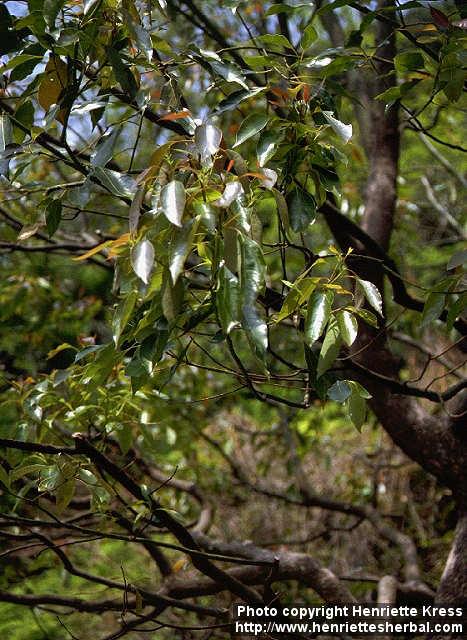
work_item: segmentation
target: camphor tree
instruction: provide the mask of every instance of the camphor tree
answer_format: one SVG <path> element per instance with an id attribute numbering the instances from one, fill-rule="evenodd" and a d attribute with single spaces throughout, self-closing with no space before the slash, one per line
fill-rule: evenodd
<path id="1" fill-rule="evenodd" d="M 11 638 L 229 637 L 229 607 L 232 603 L 331 602 L 447 603 L 467 601 L 467 498 L 466 385 L 462 373 L 465 350 L 465 232 L 462 225 L 464 83 L 466 11 L 464 3 L 385 0 L 284 3 L 196 0 L 31 0 L 0 5 L 0 140 L 1 390 L 0 403 L 1 561 L 0 603 L 15 619 L 8 628 Z M 418 474 L 419 505 L 426 522 L 410 503 L 412 519 L 386 512 L 379 477 L 386 464 L 393 479 Z M 422 537 L 443 519 L 442 503 L 451 509 L 441 546 L 445 568 L 430 562 L 429 542 Z M 375 491 L 363 491 L 358 455 L 369 460 L 383 449 L 390 454 L 375 470 Z M 362 574 L 343 575 L 359 552 L 344 540 L 373 540 Z M 355 448 L 351 472 L 336 469 L 344 447 Z M 18 621 L 27 609 L 31 612 L 31 635 Z M 298 543 L 288 520 L 304 536 Z M 251 534 L 255 508 L 261 520 Z M 335 560 L 343 548 L 349 558 Z"/>

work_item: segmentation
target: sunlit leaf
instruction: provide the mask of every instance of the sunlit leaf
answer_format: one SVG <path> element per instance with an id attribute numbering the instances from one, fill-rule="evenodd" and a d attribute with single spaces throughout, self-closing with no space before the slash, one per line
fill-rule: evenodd
<path id="1" fill-rule="evenodd" d="M 307 313 L 305 321 L 304 330 L 305 340 L 308 346 L 312 346 L 316 342 L 323 332 L 330 317 L 333 299 L 334 299 L 334 292 L 329 290 L 319 290 L 312 293 L 308 303 Z"/>
<path id="2" fill-rule="evenodd" d="M 378 289 L 372 282 L 358 278 L 357 279 L 358 285 L 359 285 L 368 303 L 382 316 L 383 314 L 383 309 L 382 307 L 383 303 L 381 295 Z"/>
<path id="3" fill-rule="evenodd" d="M 225 208 L 229 207 L 244 191 L 240 181 L 236 180 L 237 181 L 232 181 L 226 184 L 224 191 L 221 197 L 211 203 L 216 207 Z"/>
<path id="4" fill-rule="evenodd" d="M 150 275 L 154 265 L 155 253 L 153 244 L 147 239 L 144 239 L 134 246 L 131 252 L 131 263 L 134 271 L 139 278 L 146 284 L 148 284 Z"/>
<path id="5" fill-rule="evenodd" d="M 358 330 L 358 322 L 353 314 L 346 310 L 342 310 L 336 314 L 342 338 L 346 345 L 350 347 L 354 342 L 357 336 Z"/>
<path id="6" fill-rule="evenodd" d="M 256 153 L 258 161 L 260 167 L 264 167 L 275 154 L 277 150 L 278 146 L 282 139 L 282 134 L 274 130 L 269 130 L 262 133 L 257 144 Z"/>
<path id="7" fill-rule="evenodd" d="M 337 135 L 346 143 L 351 139 L 352 135 L 352 124 L 345 124 L 340 121 L 333 116 L 333 112 L 329 111 L 323 111 L 322 113 L 325 118 Z"/>
<path id="8" fill-rule="evenodd" d="M 211 160 L 212 156 L 218 152 L 222 139 L 222 131 L 217 127 L 209 123 L 205 123 L 196 127 L 194 137 L 196 147 L 200 155 L 202 164 Z"/>
<path id="9" fill-rule="evenodd" d="M 161 207 L 164 214 L 169 221 L 173 224 L 180 227 L 182 226 L 182 219 L 185 207 L 186 199 L 185 189 L 184 184 L 177 180 L 173 180 L 163 187 L 161 193 Z"/>

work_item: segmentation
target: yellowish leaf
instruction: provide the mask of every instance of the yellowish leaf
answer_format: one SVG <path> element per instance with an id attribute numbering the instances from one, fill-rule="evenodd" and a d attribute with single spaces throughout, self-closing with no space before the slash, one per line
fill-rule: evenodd
<path id="1" fill-rule="evenodd" d="M 77 257 L 71 259 L 74 261 L 82 261 L 87 259 L 91 257 L 102 250 L 103 249 L 113 243 L 111 242 L 113 241 L 108 240 L 104 242 L 90 249 L 90 250 L 83 254 Z"/>

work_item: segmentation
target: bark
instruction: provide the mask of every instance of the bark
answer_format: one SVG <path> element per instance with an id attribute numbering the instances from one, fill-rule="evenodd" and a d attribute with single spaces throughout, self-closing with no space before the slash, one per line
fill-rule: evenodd
<path id="1" fill-rule="evenodd" d="M 364 91 L 358 96 L 366 115 L 358 114 L 369 162 L 369 174 L 366 189 L 362 228 L 386 252 L 389 247 L 394 220 L 399 149 L 398 112 L 396 106 L 385 112 L 384 103 L 373 100 L 374 96 L 393 85 L 396 81 L 392 62 L 397 52 L 393 26 L 379 21 L 376 28 L 376 42 L 380 43 L 377 54 L 385 61 L 378 63 L 377 76 L 371 83 L 365 83 Z M 465 504 L 467 492 L 467 442 L 464 429 L 459 428 L 461 418 L 449 419 L 445 414 L 433 415 L 427 412 L 418 400 L 393 393 L 382 383 L 365 379 L 362 373 L 362 381 L 372 394 L 371 407 L 385 430 L 404 452 L 451 489 L 460 504 Z M 466 548 L 467 544 L 467 517 L 465 513 L 460 517 L 455 540 L 439 587 L 438 600 L 452 601 L 458 597 L 467 598 L 467 581 Z M 355 360 L 368 369 L 396 378 L 400 364 L 390 352 L 384 333 L 362 325 L 359 339 L 354 350 Z M 383 291 L 383 270 L 374 265 L 370 267 L 368 261 L 356 261 L 354 267 L 361 277 L 372 281 Z M 379 0 L 378 7 L 394 6 L 393 0 Z M 464 399 L 460 408 L 464 410 L 467 403 Z"/>

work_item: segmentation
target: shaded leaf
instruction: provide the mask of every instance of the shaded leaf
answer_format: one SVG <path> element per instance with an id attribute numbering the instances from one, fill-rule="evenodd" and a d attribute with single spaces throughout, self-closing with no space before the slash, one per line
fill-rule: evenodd
<path id="1" fill-rule="evenodd" d="M 247 237 L 240 235 L 240 242 L 241 267 L 240 272 L 240 301 L 242 325 L 255 352 L 263 360 L 267 347 L 267 327 L 266 323 L 260 314 L 257 305 L 257 297 L 264 286 L 265 268 L 264 258 L 260 247 L 255 241 Z"/>
<path id="2" fill-rule="evenodd" d="M 350 396 L 352 392 L 352 389 L 348 381 L 344 380 L 338 380 L 327 390 L 327 395 L 330 399 L 339 403 L 344 403 Z"/>
<path id="3" fill-rule="evenodd" d="M 224 334 L 227 335 L 236 327 L 240 325 L 239 300 L 239 285 L 238 278 L 228 269 L 226 265 L 222 265 L 219 270 L 218 279 L 218 289 L 216 297 L 216 302 L 220 323 Z"/>
<path id="4" fill-rule="evenodd" d="M 435 320 L 438 319 L 442 312 L 446 301 L 446 297 L 445 294 L 433 291 L 428 296 L 425 302 L 422 314 L 421 323 L 422 327 L 426 326 Z"/>
<path id="5" fill-rule="evenodd" d="M 50 238 L 54 235 L 60 224 L 62 217 L 62 205 L 61 200 L 57 200 L 52 199 L 48 203 L 45 209 L 46 226 Z"/>
<path id="6" fill-rule="evenodd" d="M 360 431 L 365 421 L 366 415 L 366 400 L 356 391 L 354 387 L 352 387 L 352 392 L 347 402 L 348 412 L 349 410 L 349 416 L 354 426 Z"/>
<path id="7" fill-rule="evenodd" d="M 324 374 L 333 364 L 339 353 L 341 342 L 340 332 L 338 324 L 335 318 L 333 316 L 329 322 L 318 359 L 317 370 L 317 376 L 318 378 Z"/>
<path id="8" fill-rule="evenodd" d="M 251 114 L 241 124 L 236 137 L 236 141 L 232 148 L 234 148 L 238 146 L 261 131 L 267 124 L 269 120 L 268 116 L 264 114 Z"/>
<path id="9" fill-rule="evenodd" d="M 137 300 L 137 292 L 133 290 L 124 297 L 124 298 L 119 304 L 116 309 L 113 316 L 112 323 L 113 339 L 116 346 L 118 346 L 121 335 L 127 324 L 132 314 Z M 89 353 L 99 350 L 99 347 L 89 347 L 78 354 L 75 359 L 76 362 L 79 355 L 80 359 Z"/>
<path id="10" fill-rule="evenodd" d="M 296 187 L 288 194 L 286 200 L 288 207 L 290 225 L 293 231 L 298 232 L 304 231 L 315 221 L 316 213 L 316 202 L 312 195 L 311 195 L 300 187 Z"/>

